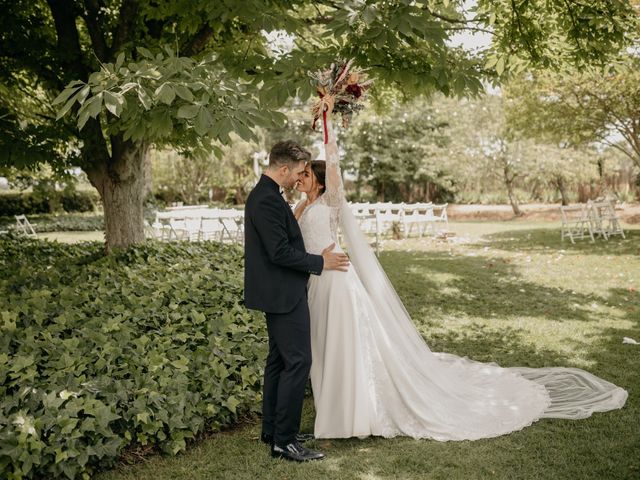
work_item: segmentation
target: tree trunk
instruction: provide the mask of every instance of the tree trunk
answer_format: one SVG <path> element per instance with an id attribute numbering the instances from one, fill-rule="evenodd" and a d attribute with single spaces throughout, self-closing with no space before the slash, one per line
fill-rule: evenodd
<path id="1" fill-rule="evenodd" d="M 559 178 L 556 178 L 556 185 L 558 189 L 561 196 L 561 202 L 563 206 L 565 206 L 569 205 L 568 194 L 567 196 L 566 186 L 564 180 L 565 179 L 561 177 L 557 177 Z"/>
<path id="2" fill-rule="evenodd" d="M 146 157 L 148 152 L 148 145 L 141 143 L 123 142 L 115 145 L 110 161 L 105 164 L 101 163 L 87 170 L 87 174 L 91 182 L 99 191 L 104 207 L 105 231 L 105 248 L 108 254 L 115 248 L 125 248 L 144 241 L 144 229 L 143 206 L 147 181 Z"/>
<path id="3" fill-rule="evenodd" d="M 519 207 L 519 205 L 514 189 L 514 183 L 516 176 L 515 174 L 512 174 L 511 169 L 505 161 L 503 168 L 503 176 L 509 199 L 512 208 L 515 216 L 521 216 L 522 212 Z"/>
<path id="4" fill-rule="evenodd" d="M 518 201 L 513 190 L 513 186 L 510 182 L 507 186 L 509 200 L 511 205 L 515 216 L 522 216 L 522 211 L 520 210 Z"/>

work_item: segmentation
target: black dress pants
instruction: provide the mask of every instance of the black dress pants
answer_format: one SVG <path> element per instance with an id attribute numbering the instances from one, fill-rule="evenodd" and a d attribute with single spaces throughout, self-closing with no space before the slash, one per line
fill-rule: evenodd
<path id="1" fill-rule="evenodd" d="M 263 400 L 263 419 L 262 432 L 273 436 L 275 443 L 280 446 L 284 446 L 293 441 L 299 430 L 306 383 L 308 379 L 311 365 L 310 320 L 306 294 L 291 312 L 283 314 L 266 313 L 269 346 L 269 350 L 264 375 Z"/>

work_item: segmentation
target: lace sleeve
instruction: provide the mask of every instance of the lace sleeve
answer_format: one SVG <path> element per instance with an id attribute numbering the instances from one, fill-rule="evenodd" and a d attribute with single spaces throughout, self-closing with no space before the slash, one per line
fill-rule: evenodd
<path id="1" fill-rule="evenodd" d="M 339 162 L 339 157 L 336 139 L 331 121 L 327 120 L 328 142 L 325 146 L 326 176 L 325 175 L 326 189 L 323 200 L 331 209 L 330 224 L 331 232 L 334 239 L 338 239 L 338 229 L 340 221 L 340 212 L 344 199 L 344 191 Z"/>
<path id="2" fill-rule="evenodd" d="M 327 205 L 333 208 L 340 208 L 344 199 L 344 191 L 339 162 L 338 148 L 331 121 L 327 121 L 328 137 L 328 142 L 325 146 L 326 174 L 326 191 L 325 193 Z"/>

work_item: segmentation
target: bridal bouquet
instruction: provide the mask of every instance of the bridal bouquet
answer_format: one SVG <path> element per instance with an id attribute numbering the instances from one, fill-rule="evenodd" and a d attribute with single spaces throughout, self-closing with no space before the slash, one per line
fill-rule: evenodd
<path id="1" fill-rule="evenodd" d="M 363 102 L 367 92 L 373 81 L 368 79 L 365 70 L 353 66 L 353 60 L 340 60 L 332 64 L 329 69 L 308 74 L 316 82 L 316 88 L 319 98 L 312 108 L 313 120 L 312 128 L 314 128 L 318 119 L 322 118 L 324 123 L 325 143 L 327 143 L 326 116 L 332 112 L 341 113 L 343 126 L 347 127 L 353 115 L 364 108 Z"/>

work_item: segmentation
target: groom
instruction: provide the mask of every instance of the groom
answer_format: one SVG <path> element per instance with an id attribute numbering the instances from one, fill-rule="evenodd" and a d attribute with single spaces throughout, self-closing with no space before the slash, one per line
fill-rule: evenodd
<path id="1" fill-rule="evenodd" d="M 320 275 L 323 270 L 346 270 L 349 263 L 346 255 L 331 252 L 335 245 L 328 246 L 319 256 L 306 253 L 301 231 L 290 207 L 282 195 L 282 189 L 292 189 L 304 173 L 305 164 L 311 157 L 309 152 L 293 141 L 285 141 L 274 144 L 269 157 L 269 166 L 247 198 L 245 209 L 245 306 L 266 312 L 269 349 L 264 375 L 262 441 L 271 444 L 271 453 L 273 457 L 297 461 L 324 459 L 324 454 L 305 448 L 300 442 L 299 430 L 305 388 L 311 366 L 310 324 L 307 296 L 307 285 L 309 274 Z"/>

